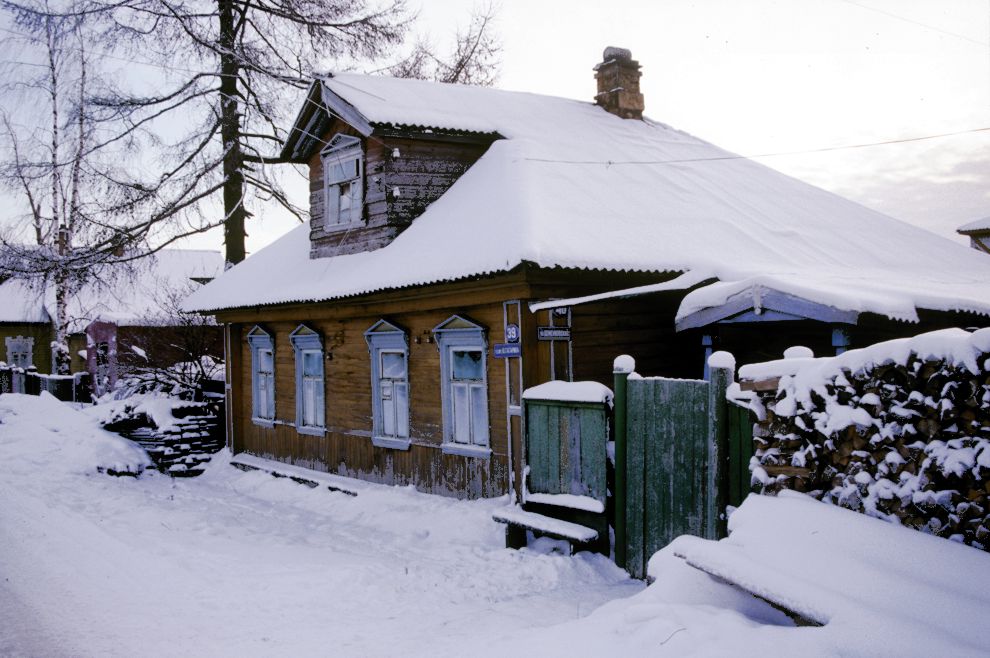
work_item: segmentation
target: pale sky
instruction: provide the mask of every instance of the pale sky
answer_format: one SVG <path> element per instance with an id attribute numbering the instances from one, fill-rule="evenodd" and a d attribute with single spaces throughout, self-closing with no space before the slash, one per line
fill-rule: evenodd
<path id="1" fill-rule="evenodd" d="M 745 156 L 816 150 L 990 128 L 990 0 L 706 0 L 688 1 L 502 0 L 498 24 L 504 47 L 500 83 L 501 88 L 550 94 L 590 101 L 596 91 L 592 70 L 607 45 L 629 48 L 642 67 L 646 115 Z M 990 129 L 953 136 L 891 145 L 758 158 L 762 163 L 903 220 L 961 241 L 954 228 L 990 213 Z M 423 0 L 420 25 L 441 42 L 459 23 L 464 23 L 471 3 L 457 0 Z M 291 225 L 268 216 L 248 242 L 253 250 Z"/>
<path id="2" fill-rule="evenodd" d="M 648 116 L 745 156 L 801 152 L 797 155 L 758 157 L 764 164 L 957 241 L 956 226 L 990 214 L 990 0 L 666 0 L 660 1 L 502 0 L 497 26 L 504 46 L 499 87 L 590 100 L 596 91 L 592 68 L 608 45 L 629 48 L 642 67 L 642 87 Z M 421 0 L 419 28 L 444 43 L 459 23 L 465 23 L 472 4 L 468 0 Z M 253 252 L 296 225 L 296 220 L 269 211 L 249 228 L 248 249 Z M 905 143 L 819 152 L 828 148 L 925 137 L 947 133 L 965 134 Z M 189 241 L 187 246 L 223 249 L 218 231 Z M 297 203 L 307 203 L 303 184 L 296 188 Z"/>

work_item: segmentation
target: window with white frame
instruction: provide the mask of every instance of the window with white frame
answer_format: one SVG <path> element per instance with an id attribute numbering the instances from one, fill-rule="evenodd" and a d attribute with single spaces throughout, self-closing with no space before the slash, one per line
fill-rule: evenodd
<path id="1" fill-rule="evenodd" d="M 490 454 L 486 360 L 487 352 L 484 328 L 456 314 L 434 329 L 441 358 L 441 368 L 442 402 L 444 410 L 444 452 L 478 456 Z"/>
<path id="2" fill-rule="evenodd" d="M 296 382 L 296 428 L 301 433 L 323 434 L 325 428 L 324 357 L 322 339 L 316 331 L 305 325 L 301 325 L 289 335 L 295 352 Z"/>
<path id="3" fill-rule="evenodd" d="M 325 230 L 332 230 L 338 225 L 358 222 L 362 219 L 363 203 L 363 154 L 360 139 L 342 134 L 336 134 L 321 152 L 324 176 Z"/>
<path id="4" fill-rule="evenodd" d="M 15 336 L 17 337 L 7 337 L 5 340 L 7 355 L 7 364 L 12 367 L 27 368 L 33 364 L 33 337 Z"/>
<path id="5" fill-rule="evenodd" d="M 407 450 L 410 446 L 409 407 L 408 344 L 407 332 L 384 320 L 380 320 L 365 333 L 371 357 L 373 445 Z"/>
<path id="6" fill-rule="evenodd" d="M 255 422 L 266 424 L 273 422 L 275 417 L 274 360 L 274 344 L 271 336 L 260 327 L 256 326 L 246 335 L 251 351 L 252 393 L 252 417 Z"/>

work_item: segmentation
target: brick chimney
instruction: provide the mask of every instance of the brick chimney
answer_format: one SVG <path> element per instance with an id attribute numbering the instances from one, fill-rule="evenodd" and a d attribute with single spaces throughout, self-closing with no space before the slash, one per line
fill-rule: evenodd
<path id="1" fill-rule="evenodd" d="M 607 47 L 603 53 L 603 61 L 594 67 L 598 90 L 594 102 L 609 112 L 625 119 L 641 119 L 644 108 L 644 98 L 640 91 L 639 80 L 641 76 L 639 62 L 632 59 L 631 53 L 627 48 Z"/>

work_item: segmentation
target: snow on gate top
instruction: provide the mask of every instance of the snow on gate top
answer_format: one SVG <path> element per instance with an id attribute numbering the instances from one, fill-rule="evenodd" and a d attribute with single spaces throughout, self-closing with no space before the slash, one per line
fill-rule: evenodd
<path id="1" fill-rule="evenodd" d="M 318 301 L 507 271 L 525 261 L 544 267 L 656 272 L 690 272 L 685 289 L 706 278 L 720 280 L 691 293 L 678 315 L 715 304 L 749 286 L 762 285 L 848 311 L 879 313 L 895 319 L 916 321 L 918 308 L 990 313 L 990 257 L 785 175 L 658 122 L 620 119 L 591 103 L 520 92 L 374 76 L 339 74 L 314 81 L 323 95 L 371 133 L 379 126 L 476 131 L 500 137 L 460 179 L 389 245 L 375 251 L 310 260 L 307 225 L 300 226 L 189 297 L 187 309 L 205 311 L 280 303 Z"/>

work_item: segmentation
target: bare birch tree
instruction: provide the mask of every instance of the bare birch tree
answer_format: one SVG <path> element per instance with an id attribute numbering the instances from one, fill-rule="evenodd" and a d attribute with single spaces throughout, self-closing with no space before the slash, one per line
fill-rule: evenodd
<path id="1" fill-rule="evenodd" d="M 228 266 L 245 258 L 245 225 L 256 202 L 273 202 L 302 220 L 304 213 L 287 195 L 271 165 L 283 162 L 276 155 L 287 128 L 287 97 L 297 98 L 321 64 L 332 61 L 336 67 L 353 68 L 360 62 L 374 62 L 392 55 L 407 37 L 413 17 L 402 0 L 111 0 L 72 0 L 65 10 L 53 12 L 44 0 L 0 0 L 24 25 L 37 24 L 39 15 L 79 16 L 101 27 L 101 47 L 162 69 L 161 80 L 150 92 L 137 85 L 116 85 L 89 99 L 88 112 L 93 121 L 123 127 L 108 141 L 153 140 L 167 162 L 155 177 L 128 184 L 135 202 L 155 201 L 163 208 L 121 236 L 127 241 L 145 240 L 169 221 L 170 233 L 159 230 L 154 243 L 159 247 L 185 235 L 222 225 Z M 483 54 L 497 54 L 489 9 L 459 40 L 447 66 L 423 41 L 394 73 L 465 82 L 485 82 Z M 200 202 L 221 192 L 223 213 L 213 214 Z"/>
<path id="2" fill-rule="evenodd" d="M 9 278 L 24 279 L 43 298 L 50 289 L 54 297 L 54 339 L 51 344 L 53 372 L 65 375 L 69 369 L 68 339 L 70 328 L 69 299 L 84 285 L 98 276 L 99 266 L 118 239 L 121 223 L 128 221 L 135 206 L 127 190 L 114 183 L 113 167 L 103 149 L 93 147 L 98 134 L 86 111 L 90 80 L 87 50 L 79 20 L 45 16 L 27 41 L 20 44 L 22 55 L 34 56 L 35 61 L 22 63 L 38 73 L 20 76 L 15 83 L 4 84 L 4 93 L 15 93 L 21 100 L 19 111 L 5 106 L 0 117 L 6 144 L 0 155 L 0 183 L 23 203 L 26 232 L 5 231 L 0 236 L 0 281 Z"/>

